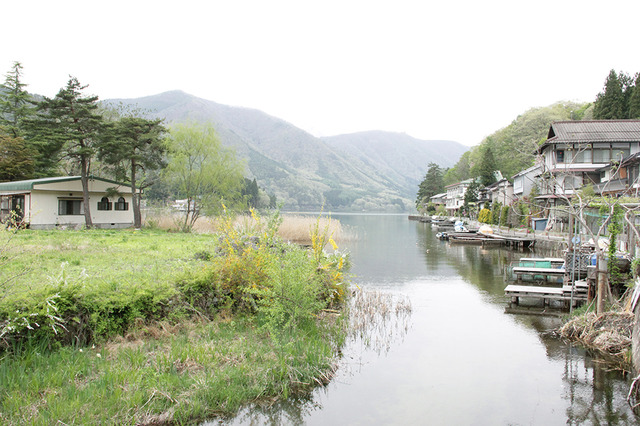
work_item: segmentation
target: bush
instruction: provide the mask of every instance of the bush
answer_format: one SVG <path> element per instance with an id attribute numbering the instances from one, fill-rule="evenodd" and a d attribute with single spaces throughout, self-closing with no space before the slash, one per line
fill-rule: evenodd
<path id="1" fill-rule="evenodd" d="M 495 202 L 497 203 L 493 203 L 491 211 L 491 221 L 490 223 L 497 225 L 501 224 L 500 223 L 500 217 L 502 209 L 502 205 L 503 204 Z"/>
<path id="2" fill-rule="evenodd" d="M 491 211 L 488 209 L 484 208 L 482 209 L 481 209 L 479 214 L 478 217 L 478 221 L 481 223 L 485 223 L 490 224 L 491 222 Z"/>
<path id="3" fill-rule="evenodd" d="M 329 233 L 330 221 L 322 228 L 318 218 L 311 232 L 312 250 L 282 242 L 276 235 L 280 220 L 272 218 L 264 222 L 252 211 L 253 223 L 239 230 L 229 215 L 221 221 L 220 253 L 209 264 L 199 271 L 187 273 L 178 283 L 178 287 L 188 305 L 202 314 L 210 316 L 221 310 L 227 310 L 232 313 L 261 314 L 270 329 L 295 326 L 312 318 L 323 308 L 342 303 L 346 294 L 343 271 L 346 267 L 347 257 L 337 252 L 330 255 L 323 250 L 328 243 L 337 248 Z"/>
<path id="4" fill-rule="evenodd" d="M 507 226 L 508 224 L 508 219 L 510 208 L 509 206 L 503 206 L 501 211 L 500 220 L 500 226 Z"/>

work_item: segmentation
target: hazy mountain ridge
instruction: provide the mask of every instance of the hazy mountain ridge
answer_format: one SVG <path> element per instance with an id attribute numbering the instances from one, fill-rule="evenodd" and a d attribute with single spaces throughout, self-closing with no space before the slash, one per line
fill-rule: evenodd
<path id="1" fill-rule="evenodd" d="M 402 207 L 411 208 L 418 185 L 426 172 L 428 163 L 433 161 L 444 166 L 454 165 L 467 148 L 455 142 L 439 141 L 421 141 L 404 134 L 374 131 L 323 138 L 318 138 L 287 122 L 255 109 L 229 106 L 205 100 L 177 90 L 156 95 L 133 99 L 107 99 L 106 104 L 124 103 L 149 112 L 149 116 L 164 118 L 167 124 L 187 121 L 210 122 L 214 125 L 223 144 L 234 147 L 240 157 L 246 159 L 248 172 L 257 178 L 258 184 L 269 193 L 274 193 L 287 209 L 318 209 L 324 204 L 328 210 L 402 211 Z"/>

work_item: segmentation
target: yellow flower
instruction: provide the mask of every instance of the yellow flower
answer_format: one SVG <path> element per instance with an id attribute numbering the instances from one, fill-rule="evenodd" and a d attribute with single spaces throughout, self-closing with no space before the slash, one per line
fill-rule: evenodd
<path id="1" fill-rule="evenodd" d="M 332 239 L 334 238 L 330 238 L 329 241 L 334 250 L 338 250 L 338 246 L 334 240 Z"/>

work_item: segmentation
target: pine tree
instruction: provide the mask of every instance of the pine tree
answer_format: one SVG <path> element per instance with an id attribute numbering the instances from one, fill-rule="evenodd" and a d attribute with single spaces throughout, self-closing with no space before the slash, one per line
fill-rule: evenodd
<path id="1" fill-rule="evenodd" d="M 22 66 L 19 62 L 15 62 L 10 72 L 5 75 L 5 83 L 0 86 L 0 123 L 13 138 L 24 136 L 24 132 L 22 128 L 25 120 L 35 114 L 35 109 L 31 97 L 25 89 L 27 85 L 21 82 L 22 70 Z"/>
<path id="2" fill-rule="evenodd" d="M 618 77 L 616 71 L 612 69 L 609 74 L 605 82 L 604 91 L 597 95 L 594 110 L 594 119 L 619 119 L 626 118 L 625 113 L 624 96 L 622 84 Z"/>
<path id="3" fill-rule="evenodd" d="M 479 192 L 481 185 L 475 178 L 467 188 L 464 195 L 463 208 L 464 212 L 472 218 L 475 213 L 474 211 L 472 215 L 472 206 L 476 204 L 478 200 Z"/>
<path id="4" fill-rule="evenodd" d="M 636 74 L 635 84 L 632 90 L 629 100 L 629 119 L 640 119 L 640 74 Z"/>
<path id="5" fill-rule="evenodd" d="M 11 181 L 29 179 L 33 177 L 34 167 L 34 152 L 27 145 L 22 138 L 6 134 L 0 131 L 0 182 L 5 181 Z"/>
<path id="6" fill-rule="evenodd" d="M 151 183 L 146 181 L 146 172 L 159 169 L 165 166 L 164 156 L 166 152 L 166 147 L 163 141 L 163 137 L 167 131 L 162 124 L 162 119 L 152 120 L 134 116 L 125 116 L 114 123 L 109 132 L 104 132 L 104 137 L 100 139 L 98 146 L 98 157 L 114 168 L 116 177 L 130 182 L 132 194 L 132 208 L 134 216 L 134 228 L 140 228 L 142 224 L 140 205 L 140 195 L 138 190 L 147 186 Z"/>
<path id="7" fill-rule="evenodd" d="M 423 204 L 427 203 L 432 196 L 444 192 L 444 173 L 438 164 L 431 162 L 428 166 L 428 170 L 422 182 L 420 183 L 416 199 L 416 207 L 419 208 Z"/>
<path id="8" fill-rule="evenodd" d="M 495 158 L 491 149 L 489 146 L 486 146 L 478 164 L 474 168 L 475 175 L 479 177 L 480 183 L 483 187 L 489 186 L 496 181 L 495 176 L 495 172 L 497 169 L 497 164 Z"/>
<path id="9" fill-rule="evenodd" d="M 93 225 L 90 212 L 89 191 L 88 185 L 91 162 L 96 154 L 99 140 L 104 136 L 104 119 L 98 112 L 98 96 L 83 96 L 82 91 L 87 87 L 80 84 L 76 77 L 70 77 L 66 87 L 60 90 L 53 99 L 46 98 L 39 104 L 39 108 L 42 112 L 34 122 L 36 132 L 59 148 L 62 157 L 68 159 L 75 167 L 79 168 L 82 184 L 85 222 L 85 226 L 90 229 Z"/>

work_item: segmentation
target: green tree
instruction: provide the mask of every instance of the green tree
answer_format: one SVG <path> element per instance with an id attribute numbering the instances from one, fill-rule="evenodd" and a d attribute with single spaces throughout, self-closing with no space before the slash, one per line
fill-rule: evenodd
<path id="1" fill-rule="evenodd" d="M 473 217 L 475 213 L 474 207 L 478 200 L 479 192 L 481 186 L 477 179 L 474 179 L 471 183 L 467 188 L 464 195 L 463 210 L 469 217 Z"/>
<path id="2" fill-rule="evenodd" d="M 181 229 L 186 232 L 190 231 L 201 214 L 217 214 L 223 201 L 230 207 L 238 204 L 242 200 L 241 193 L 243 185 L 243 164 L 237 159 L 234 150 L 223 147 L 216 135 L 212 125 L 184 124 L 178 124 L 171 128 L 168 140 L 168 165 L 164 171 L 165 177 L 174 190 L 177 196 L 187 200 L 186 209 Z"/>
<path id="3" fill-rule="evenodd" d="M 244 178 L 244 184 L 242 189 L 241 194 L 244 198 L 249 208 L 258 208 L 260 203 L 260 196 L 258 184 L 256 179 L 251 180 L 247 178 Z"/>
<path id="4" fill-rule="evenodd" d="M 429 163 L 427 172 L 422 182 L 420 183 L 415 203 L 418 209 L 423 204 L 428 203 L 430 198 L 435 195 L 444 192 L 444 173 L 438 164 L 432 162 Z"/>
<path id="5" fill-rule="evenodd" d="M 152 183 L 148 172 L 162 168 L 166 165 L 165 160 L 166 146 L 163 139 L 168 130 L 162 125 L 162 119 L 152 120 L 134 116 L 126 116 L 113 123 L 111 137 L 104 138 L 99 145 L 98 157 L 114 168 L 116 178 L 129 181 L 131 185 L 132 197 L 132 208 L 134 215 L 134 227 L 140 228 L 142 224 L 140 208 L 140 195 L 138 190 L 147 187 Z"/>
<path id="6" fill-rule="evenodd" d="M 444 174 L 444 184 L 447 185 L 453 184 L 471 178 L 471 165 L 470 161 L 471 151 L 466 151 L 461 157 L 456 165 L 448 169 Z"/>
<path id="7" fill-rule="evenodd" d="M 80 84 L 77 78 L 70 76 L 65 88 L 60 89 L 54 98 L 45 98 L 39 105 L 40 113 L 35 121 L 35 129 L 42 139 L 49 139 L 61 154 L 62 158 L 67 159 L 72 167 L 80 172 L 83 194 L 85 226 L 90 229 L 93 225 L 90 211 L 89 192 L 89 179 L 91 162 L 95 157 L 100 140 L 105 136 L 105 125 L 102 115 L 98 114 L 98 96 L 86 96 L 81 92 L 88 87 Z"/>
<path id="8" fill-rule="evenodd" d="M 22 138 L 6 134 L 0 128 L 0 181 L 11 181 L 29 179 L 33 177 L 34 167 L 34 153 L 32 149 L 28 147 Z"/>
<path id="9" fill-rule="evenodd" d="M 618 119 L 625 118 L 625 106 L 623 89 L 622 84 L 618 77 L 616 71 L 612 69 L 609 74 L 605 82 L 604 90 L 597 95 L 595 103 L 594 116 L 595 119 Z"/>
<path id="10" fill-rule="evenodd" d="M 22 128 L 24 121 L 35 114 L 35 108 L 31 97 L 25 89 L 27 85 L 21 81 L 22 71 L 22 66 L 19 62 L 15 62 L 10 72 L 5 75 L 5 83 L 0 86 L 0 123 L 13 138 L 24 136 Z"/>
<path id="11" fill-rule="evenodd" d="M 472 170 L 474 175 L 478 177 L 482 186 L 485 187 L 490 185 L 496 181 L 495 176 L 495 171 L 497 170 L 497 166 L 495 158 L 492 150 L 489 146 L 485 146 L 481 156 L 480 161 L 476 164 Z"/>
<path id="12" fill-rule="evenodd" d="M 629 98 L 629 119 L 640 119 L 640 74 L 637 74 L 632 92 Z"/>

